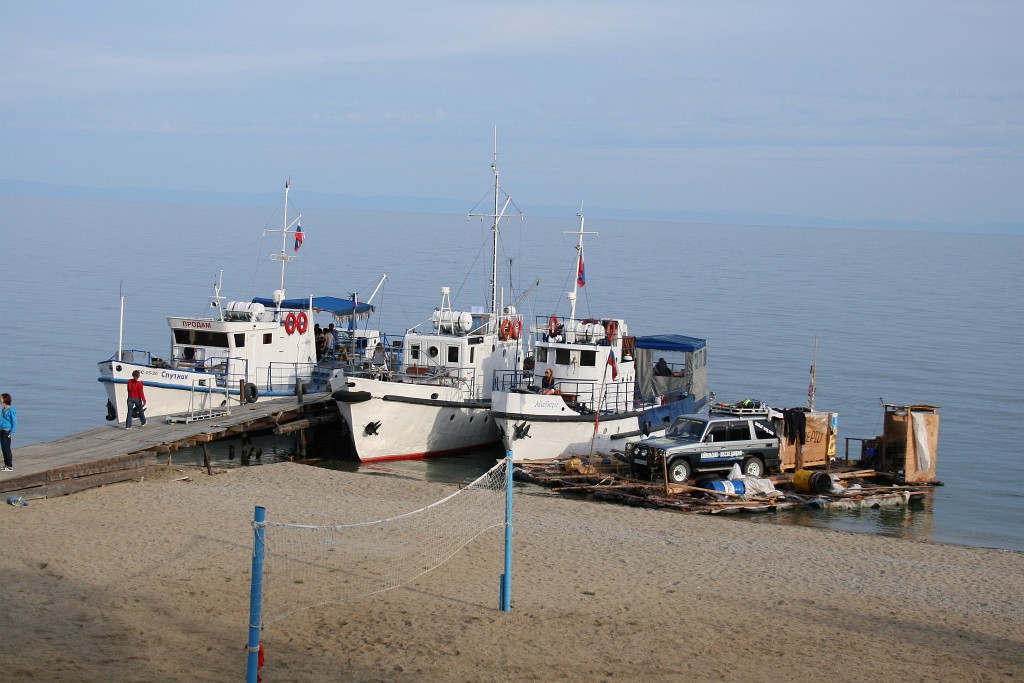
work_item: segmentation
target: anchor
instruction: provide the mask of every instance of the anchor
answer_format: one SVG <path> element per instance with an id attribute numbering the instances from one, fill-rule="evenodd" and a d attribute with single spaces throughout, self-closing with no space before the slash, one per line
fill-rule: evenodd
<path id="1" fill-rule="evenodd" d="M 375 421 L 367 424 L 364 428 L 364 434 L 368 436 L 377 435 L 377 431 L 381 425 L 381 421 Z"/>

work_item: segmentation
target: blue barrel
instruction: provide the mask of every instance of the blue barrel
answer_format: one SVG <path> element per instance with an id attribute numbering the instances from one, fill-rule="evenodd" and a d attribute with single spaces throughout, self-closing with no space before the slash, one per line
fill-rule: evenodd
<path id="1" fill-rule="evenodd" d="M 707 488 L 709 488 L 719 492 L 741 495 L 745 495 L 745 484 L 739 480 L 716 480 Z"/>

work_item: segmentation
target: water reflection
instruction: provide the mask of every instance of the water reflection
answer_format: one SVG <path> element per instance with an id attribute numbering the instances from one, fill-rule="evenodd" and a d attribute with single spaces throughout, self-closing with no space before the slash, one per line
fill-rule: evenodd
<path id="1" fill-rule="evenodd" d="M 811 527 L 919 541 L 933 541 L 932 495 L 926 495 L 921 499 L 911 501 L 908 505 L 890 506 L 857 510 L 798 509 L 767 513 L 732 515 L 734 519 L 756 524 L 776 524 Z"/>

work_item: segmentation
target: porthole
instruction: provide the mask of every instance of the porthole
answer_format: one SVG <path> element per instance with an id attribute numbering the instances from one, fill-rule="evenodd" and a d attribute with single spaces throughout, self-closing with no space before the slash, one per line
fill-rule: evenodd
<path id="1" fill-rule="evenodd" d="M 431 399 L 434 400 L 436 400 L 437 399 L 439 395 L 436 393 L 432 393 L 431 395 Z"/>
<path id="2" fill-rule="evenodd" d="M 433 358 L 434 358 L 438 357 L 439 351 L 438 347 L 434 346 L 430 346 L 428 349 L 428 355 Z"/>
<path id="3" fill-rule="evenodd" d="M 455 416 L 456 415 L 452 414 L 449 419 L 451 420 L 449 421 L 453 421 L 455 417 Z"/>

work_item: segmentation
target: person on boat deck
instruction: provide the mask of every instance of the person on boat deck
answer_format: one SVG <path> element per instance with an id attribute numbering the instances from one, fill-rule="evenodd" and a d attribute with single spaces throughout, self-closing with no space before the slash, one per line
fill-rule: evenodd
<path id="1" fill-rule="evenodd" d="M 144 394 L 143 383 L 140 379 L 140 371 L 136 370 L 132 372 L 132 379 L 128 381 L 127 386 L 128 393 L 127 406 L 126 429 L 132 429 L 132 422 L 135 409 L 139 411 L 140 426 L 145 426 L 146 422 L 145 411 L 146 399 Z"/>
<path id="2" fill-rule="evenodd" d="M 0 449 L 3 453 L 4 465 L 0 470 L 5 471 L 13 471 L 13 460 L 11 442 L 17 427 L 17 419 L 16 410 L 12 405 L 12 396 L 8 393 L 3 393 L 0 397 Z"/>
<path id="3" fill-rule="evenodd" d="M 546 394 L 556 394 L 560 392 L 555 386 L 555 381 L 552 370 L 551 368 L 547 368 L 544 373 L 541 388 L 541 393 Z"/>
<path id="4" fill-rule="evenodd" d="M 314 342 L 318 362 L 322 358 L 323 352 L 322 348 L 323 344 L 323 331 L 319 324 L 320 323 L 314 323 Z"/>
<path id="5" fill-rule="evenodd" d="M 373 353 L 372 360 L 373 366 L 378 368 L 386 365 L 386 355 L 382 343 L 378 342 Z"/>
<path id="6" fill-rule="evenodd" d="M 672 371 L 663 357 L 656 362 L 654 369 L 654 374 L 657 376 L 672 376 Z"/>
<path id="7" fill-rule="evenodd" d="M 326 355 L 332 355 L 337 342 L 337 338 L 334 324 L 332 322 L 324 333 L 323 352 Z"/>

